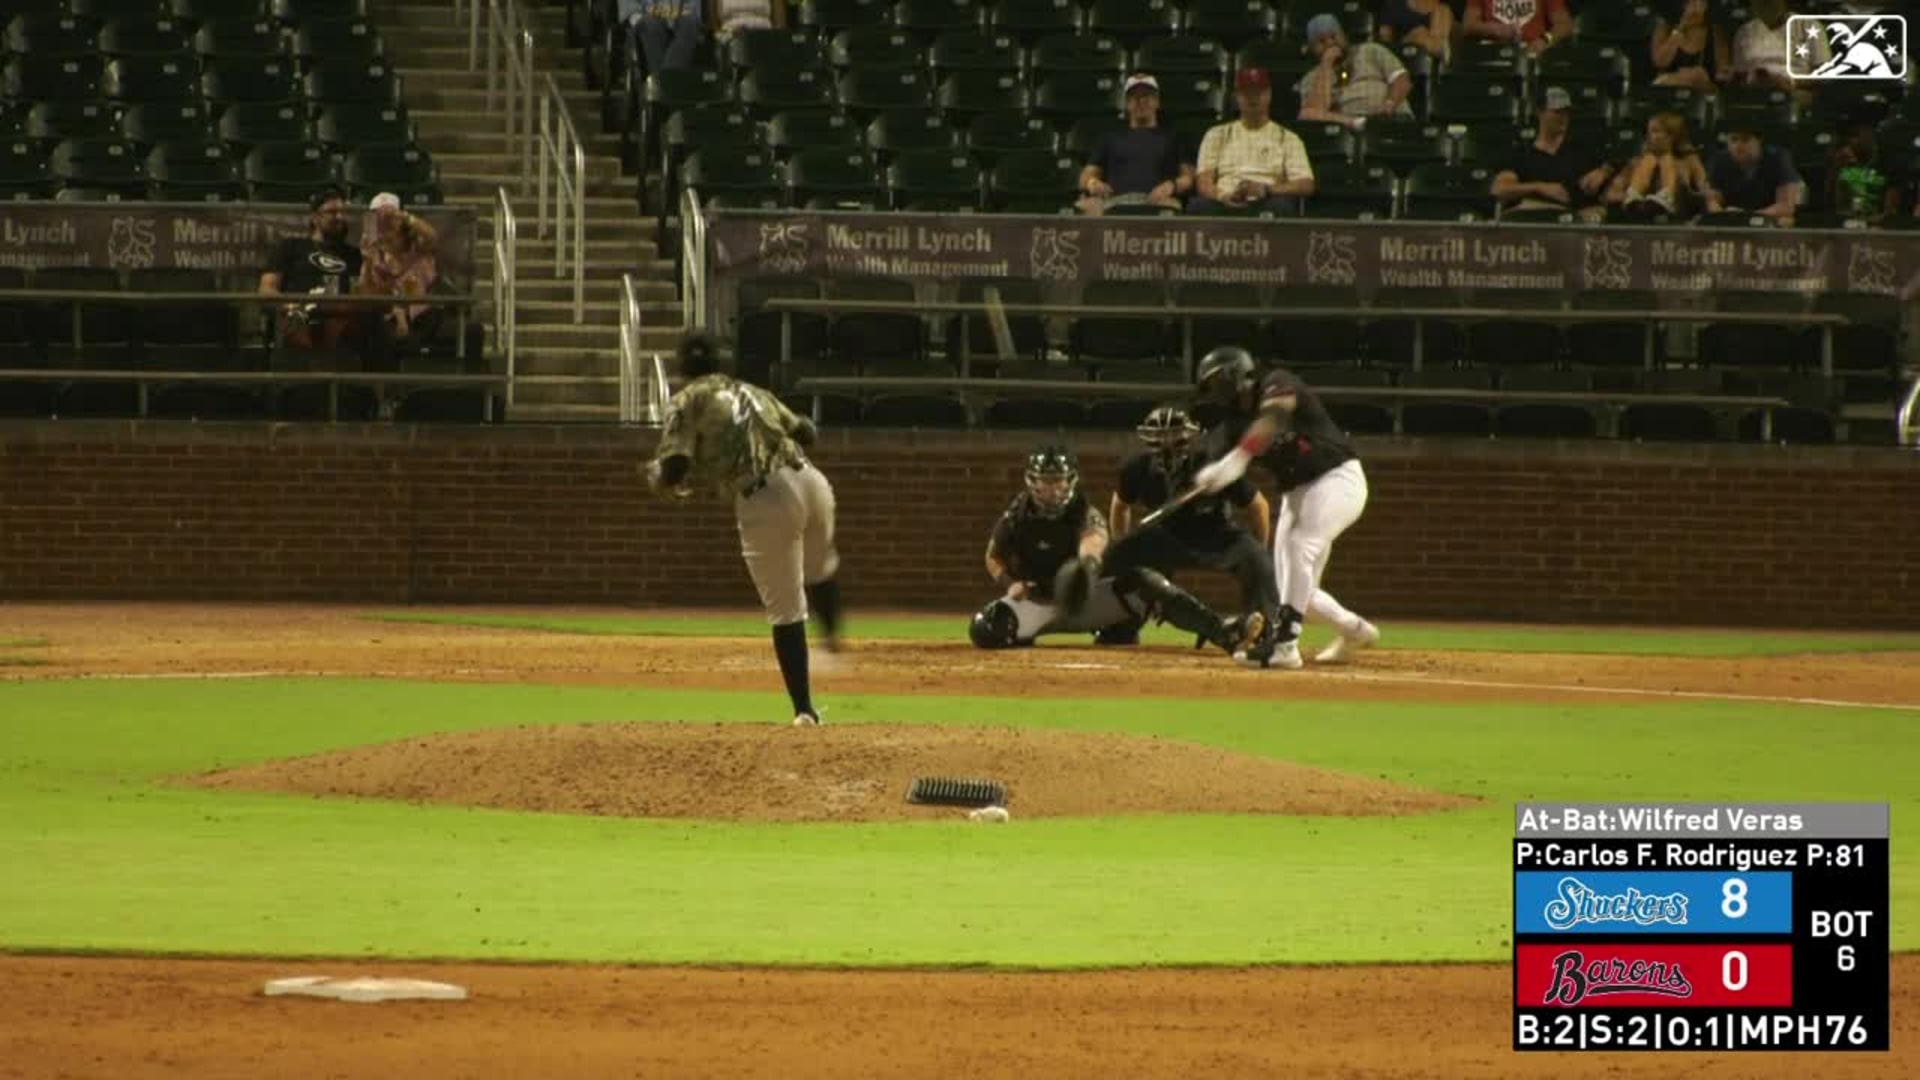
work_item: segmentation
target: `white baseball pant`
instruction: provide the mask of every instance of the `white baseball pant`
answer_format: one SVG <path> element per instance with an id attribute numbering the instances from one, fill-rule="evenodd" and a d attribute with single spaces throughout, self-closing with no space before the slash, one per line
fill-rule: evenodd
<path id="1" fill-rule="evenodd" d="M 828 479 L 809 462 L 797 468 L 779 468 L 770 474 L 764 487 L 747 496 L 736 497 L 735 509 L 744 558 L 770 624 L 777 626 L 806 621 L 809 612 L 804 588 L 833 578 L 839 561 L 834 542 L 836 499 Z"/>
<path id="2" fill-rule="evenodd" d="M 1283 493 L 1273 532 L 1273 557 L 1281 602 L 1306 616 L 1332 623 L 1341 633 L 1358 633 L 1363 621 L 1318 586 L 1331 556 L 1334 541 L 1362 515 L 1368 498 L 1368 484 L 1360 461 L 1350 460 L 1309 482 Z"/>

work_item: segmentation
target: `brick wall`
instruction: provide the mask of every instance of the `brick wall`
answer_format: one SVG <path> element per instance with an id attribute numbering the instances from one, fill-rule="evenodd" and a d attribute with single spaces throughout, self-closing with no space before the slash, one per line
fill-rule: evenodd
<path id="1" fill-rule="evenodd" d="M 703 502 L 680 504 L 648 495 L 636 469 L 651 436 L 613 428 L 430 428 L 26 422 L 0 425 L 0 599 L 110 598 L 745 605 L 753 603 L 727 507 Z M 1914 550 L 1920 531 L 1920 455 L 1881 450 L 1387 442 L 1365 445 L 1373 493 L 1367 516 L 1340 541 L 1326 585 L 1366 614 L 1452 618 L 1920 628 Z M 969 610 L 990 593 L 979 562 L 990 523 L 1015 488 L 1029 436 L 832 432 L 817 456 L 838 490 L 845 587 L 853 604 Z M 1078 439 L 1088 484 L 1103 502 L 1126 438 Z M 1223 600 L 1232 590 L 1213 580 L 1202 594 Z"/>

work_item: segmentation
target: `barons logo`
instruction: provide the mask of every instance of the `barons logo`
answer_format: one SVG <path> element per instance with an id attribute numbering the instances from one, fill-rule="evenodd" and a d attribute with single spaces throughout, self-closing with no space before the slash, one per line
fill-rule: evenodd
<path id="1" fill-rule="evenodd" d="M 1685 893 L 1647 894 L 1633 887 L 1623 894 L 1601 894 L 1575 877 L 1567 876 L 1558 883 L 1559 898 L 1546 903 L 1543 914 L 1546 922 L 1556 930 L 1566 930 L 1583 923 L 1630 922 L 1645 926 L 1663 923 L 1686 926 L 1688 898 Z"/>
<path id="2" fill-rule="evenodd" d="M 1590 996 L 1597 997 L 1616 994 L 1640 993 L 1679 998 L 1691 997 L 1694 989 L 1677 963 L 1640 960 L 1629 961 L 1616 957 L 1599 958 L 1589 961 L 1581 951 L 1572 948 L 1555 958 L 1552 981 L 1544 999 L 1545 1004 L 1577 1005 Z"/>

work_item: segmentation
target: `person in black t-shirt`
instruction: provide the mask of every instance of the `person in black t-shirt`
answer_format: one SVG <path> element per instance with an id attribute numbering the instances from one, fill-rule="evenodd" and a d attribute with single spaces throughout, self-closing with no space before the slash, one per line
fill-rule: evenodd
<path id="1" fill-rule="evenodd" d="M 1081 174 L 1079 187 L 1084 196 L 1077 205 L 1083 213 L 1098 214 L 1115 205 L 1144 204 L 1177 210 L 1181 205 L 1181 198 L 1192 190 L 1194 183 L 1193 165 L 1184 160 L 1177 134 L 1159 125 L 1159 85 L 1152 75 L 1134 74 L 1125 81 L 1126 127 L 1107 133 L 1095 148 Z"/>
<path id="2" fill-rule="evenodd" d="M 1156 617 L 1199 636 L 1232 654 L 1266 626 L 1265 620 L 1223 619 L 1152 569 L 1124 564 L 1111 573 L 1102 568 L 1109 537 L 1106 519 L 1080 491 L 1077 459 L 1067 448 L 1048 444 L 1029 454 L 1024 490 L 1014 498 L 995 525 L 985 556 L 986 572 L 1007 591 L 972 616 L 969 639 L 980 648 L 1004 648 L 1029 645 L 1044 633 L 1091 632 Z M 1056 602 L 1053 583 L 1069 563 L 1082 563 L 1092 582 L 1084 605 L 1072 612 Z"/>
<path id="3" fill-rule="evenodd" d="M 1572 97 L 1564 88 L 1548 88 L 1539 111 L 1536 139 L 1518 151 L 1513 161 L 1493 178 L 1491 192 L 1501 203 L 1501 211 L 1532 209 L 1556 209 L 1598 217 L 1600 200 L 1615 171 L 1594 146 L 1570 137 Z"/>
<path id="4" fill-rule="evenodd" d="M 362 254 L 349 240 L 346 195 L 335 188 L 317 192 L 310 200 L 310 229 L 306 235 L 286 238 L 278 246 L 271 265 L 260 275 L 259 290 L 262 294 L 306 294 L 316 299 L 306 303 L 289 303 L 279 306 L 276 339 L 282 345 L 305 349 L 324 349 L 361 336 L 366 314 L 377 320 L 380 312 L 326 305 L 320 297 L 350 294 L 362 270 Z"/>
<path id="5" fill-rule="evenodd" d="M 1277 368 L 1258 378 L 1253 359 L 1246 350 L 1231 346 L 1214 349 L 1200 364 L 1197 381 L 1199 401 L 1220 414 L 1219 431 L 1233 449 L 1195 474 L 1195 488 L 1221 493 L 1242 480 L 1249 464 L 1258 461 L 1275 477 L 1282 494 L 1280 510 L 1273 529 L 1273 559 L 1282 605 L 1270 653 L 1248 652 L 1247 661 L 1259 666 L 1302 667 L 1297 640 L 1304 616 L 1310 613 L 1336 626 L 1339 637 L 1315 658 L 1320 663 L 1337 663 L 1378 640 L 1379 631 L 1318 587 L 1336 539 L 1362 515 L 1368 498 L 1367 480 L 1356 451 L 1312 390 L 1295 373 Z"/>
<path id="6" fill-rule="evenodd" d="M 1787 149 L 1769 143 L 1756 125 L 1736 119 L 1724 129 L 1726 148 L 1712 156 L 1706 167 L 1707 188 L 1706 201 L 1709 212 L 1741 210 L 1773 218 L 1783 225 L 1791 225 L 1805 186 Z"/>
<path id="7" fill-rule="evenodd" d="M 1109 514 L 1117 539 L 1105 561 L 1109 573 L 1131 565 L 1148 566 L 1172 578 L 1181 570 L 1197 568 L 1228 572 L 1241 586 L 1243 613 L 1259 612 L 1269 622 L 1277 616 L 1280 600 L 1268 550 L 1270 522 L 1266 497 L 1242 478 L 1219 494 L 1190 501 L 1150 524 L 1133 529 L 1128 527 L 1135 509 L 1150 511 L 1169 504 L 1178 494 L 1191 488 L 1194 473 L 1211 458 L 1200 439 L 1200 430 L 1183 408 L 1164 406 L 1153 411 L 1135 431 L 1148 446 L 1124 460 Z M 1102 633 L 1105 643 L 1122 644 L 1137 640 L 1137 627 L 1112 628 Z M 1253 533 L 1234 519 L 1235 508 L 1244 513 Z"/>

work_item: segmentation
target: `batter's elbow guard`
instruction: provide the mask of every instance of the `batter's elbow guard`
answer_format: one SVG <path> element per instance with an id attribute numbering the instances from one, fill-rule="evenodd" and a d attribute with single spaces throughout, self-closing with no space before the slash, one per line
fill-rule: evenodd
<path id="1" fill-rule="evenodd" d="M 973 616 L 969 629 L 970 640 L 974 646 L 984 649 L 998 649 L 1015 647 L 1018 643 L 1018 619 L 1011 607 L 1002 601 L 997 600 L 988 604 Z"/>

